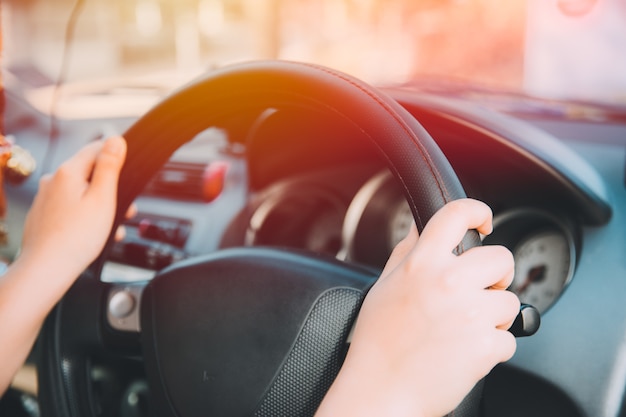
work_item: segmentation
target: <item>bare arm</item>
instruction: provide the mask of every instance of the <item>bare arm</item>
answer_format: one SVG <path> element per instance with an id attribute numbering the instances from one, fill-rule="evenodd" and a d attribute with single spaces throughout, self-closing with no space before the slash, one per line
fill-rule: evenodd
<path id="1" fill-rule="evenodd" d="M 3 365 L 0 369 L 0 393 L 4 392 L 27 356 L 46 316 L 79 275 L 100 252 L 111 229 L 115 211 L 118 178 L 126 153 L 126 144 L 122 138 L 114 137 L 105 142 L 91 143 L 66 162 L 52 175 L 42 177 L 40 187 L 26 220 L 21 253 L 0 281 L 0 357 Z"/>

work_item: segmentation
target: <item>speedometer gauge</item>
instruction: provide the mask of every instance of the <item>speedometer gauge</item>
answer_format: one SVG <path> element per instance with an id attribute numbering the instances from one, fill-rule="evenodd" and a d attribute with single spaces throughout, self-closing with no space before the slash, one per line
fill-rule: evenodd
<path id="1" fill-rule="evenodd" d="M 573 269 L 573 258 L 572 247 L 567 237 L 558 230 L 547 230 L 542 232 L 534 233 L 519 242 L 512 251 L 515 259 L 515 273 L 513 282 L 510 289 L 518 295 L 521 302 L 534 305 L 541 313 L 552 305 L 561 293 L 571 277 Z"/>
<path id="2" fill-rule="evenodd" d="M 493 219 L 494 228 L 493 233 L 485 237 L 483 244 L 503 245 L 513 252 L 515 263 L 514 278 L 509 290 L 517 294 L 522 303 L 534 305 L 541 313 L 546 312 L 559 298 L 574 275 L 577 254 L 576 223 L 565 213 L 556 214 L 532 208 L 523 208 L 500 213 Z"/>

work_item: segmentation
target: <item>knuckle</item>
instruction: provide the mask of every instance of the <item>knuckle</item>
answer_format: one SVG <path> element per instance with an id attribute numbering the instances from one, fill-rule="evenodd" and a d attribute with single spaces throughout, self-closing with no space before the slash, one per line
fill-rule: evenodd
<path id="1" fill-rule="evenodd" d="M 440 285 L 440 289 L 446 294 L 448 295 L 456 291 L 459 286 L 459 282 L 460 278 L 458 273 L 453 270 L 448 269 L 443 271 L 442 272 L 439 281 Z"/>
<path id="2" fill-rule="evenodd" d="M 41 176 L 39 180 L 39 184 L 40 188 L 46 187 L 50 182 L 52 179 L 52 175 L 50 174 L 45 174 Z"/>
<path id="3" fill-rule="evenodd" d="M 504 246 L 500 245 L 492 245 L 494 246 L 489 246 L 491 251 L 493 252 L 493 256 L 498 258 L 499 261 L 512 267 L 514 264 L 514 258 L 512 253 L 509 249 Z"/>
<path id="4" fill-rule="evenodd" d="M 446 204 L 445 208 L 445 212 L 446 216 L 465 218 L 467 215 L 467 200 L 454 200 Z"/>
<path id="5" fill-rule="evenodd" d="M 71 168 L 68 164 L 64 163 L 62 163 L 55 172 L 53 176 L 53 178 L 65 179 L 66 178 L 72 177 L 74 174 Z"/>
<path id="6" fill-rule="evenodd" d="M 396 253 L 398 252 L 403 253 L 407 251 L 408 251 L 412 242 L 409 238 L 411 236 L 407 235 L 400 241 L 396 244 L 392 252 L 392 253 Z"/>

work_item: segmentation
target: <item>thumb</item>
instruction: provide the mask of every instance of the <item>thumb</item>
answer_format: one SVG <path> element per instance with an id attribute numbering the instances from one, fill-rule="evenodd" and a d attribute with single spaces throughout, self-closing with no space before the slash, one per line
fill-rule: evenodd
<path id="1" fill-rule="evenodd" d="M 412 223 L 410 230 L 406 237 L 396 245 L 389 257 L 387 262 L 379 279 L 383 279 L 390 274 L 413 249 L 418 241 L 419 235 L 415 223 Z"/>
<path id="2" fill-rule="evenodd" d="M 107 196 L 111 195 L 115 195 L 120 172 L 124 162 L 127 148 L 125 140 L 119 136 L 115 136 L 107 139 L 104 144 L 96 159 L 91 180 L 90 190 L 97 190 L 99 194 L 103 193 Z"/>

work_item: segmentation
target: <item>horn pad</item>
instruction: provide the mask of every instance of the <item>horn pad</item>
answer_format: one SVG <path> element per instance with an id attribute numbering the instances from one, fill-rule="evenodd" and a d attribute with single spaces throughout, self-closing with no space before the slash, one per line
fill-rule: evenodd
<path id="1" fill-rule="evenodd" d="M 340 368 L 347 349 L 346 340 L 366 291 L 376 278 L 374 272 L 324 257 L 267 248 L 238 248 L 180 263 L 156 276 L 146 288 L 142 301 L 142 344 L 152 387 L 160 391 L 153 394 L 162 415 L 183 415 L 187 417 L 214 415 L 238 416 L 265 415 L 313 415 Z"/>

